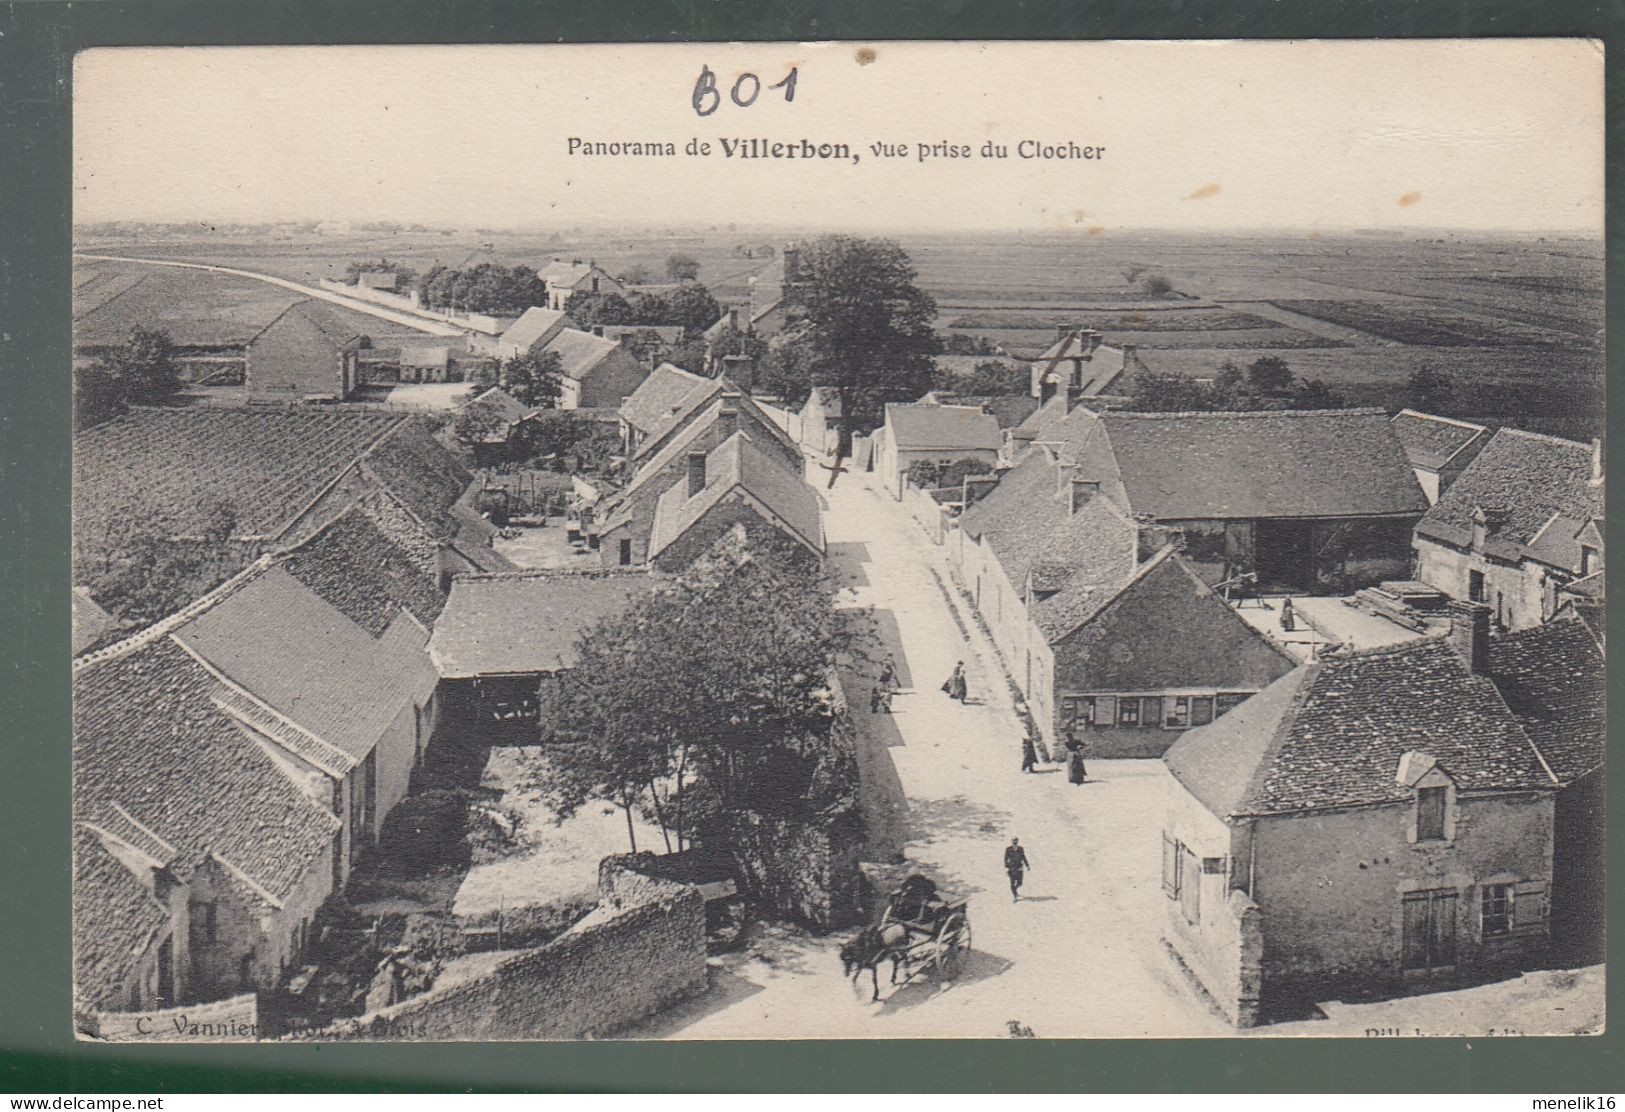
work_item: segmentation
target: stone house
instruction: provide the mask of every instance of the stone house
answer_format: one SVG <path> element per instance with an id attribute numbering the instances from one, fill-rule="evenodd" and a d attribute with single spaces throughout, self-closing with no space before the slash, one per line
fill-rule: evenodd
<path id="1" fill-rule="evenodd" d="M 1553 801 L 1559 782 L 1486 675 L 1488 624 L 1482 615 L 1458 623 L 1452 634 L 1372 650 L 1331 652 L 1300 666 L 1213 723 L 1184 734 L 1163 757 L 1172 779 L 1162 845 L 1166 940 L 1231 1020 L 1242 1027 L 1259 1023 L 1273 1005 L 1353 987 L 1399 988 L 1516 967 L 1544 950 L 1548 941 L 1547 907 L 1553 876 Z"/>
<path id="2" fill-rule="evenodd" d="M 555 258 L 538 271 L 538 276 L 544 284 L 548 309 L 563 310 L 569 299 L 577 293 L 624 293 L 625 285 L 593 262 L 576 259 L 567 261 L 561 258 Z"/>
<path id="3" fill-rule="evenodd" d="M 1565 959 L 1577 964 L 1603 960 L 1606 918 L 1606 787 L 1607 705 L 1605 652 L 1600 637 L 1576 610 L 1570 609 L 1544 624 L 1492 637 L 1489 642 L 1489 675 L 1562 786 L 1554 804 L 1553 875 L 1550 900 L 1552 937 Z"/>
<path id="4" fill-rule="evenodd" d="M 1060 324 L 1057 328 L 1055 341 L 1029 364 L 1030 396 L 1044 404 L 1057 397 L 1072 401 L 1106 394 L 1121 385 L 1123 378 L 1141 365 L 1134 344 L 1108 345 L 1098 330 Z"/>
<path id="5" fill-rule="evenodd" d="M 1489 430 L 1483 426 L 1405 408 L 1393 417 L 1391 423 L 1430 505 L 1436 503 L 1441 495 L 1477 455 L 1490 438 Z"/>
<path id="6" fill-rule="evenodd" d="M 637 450 L 648 433 L 680 408 L 690 395 L 708 388 L 711 380 L 683 369 L 669 362 L 663 362 L 658 365 L 618 407 L 623 447 L 629 456 Z"/>
<path id="7" fill-rule="evenodd" d="M 1416 525 L 1414 537 L 1415 577 L 1454 599 L 1489 604 L 1499 628 L 1514 629 L 1537 625 L 1557 612 L 1569 587 L 1603 571 L 1604 482 L 1600 443 L 1590 445 L 1504 428 L 1497 432 Z"/>
<path id="8" fill-rule="evenodd" d="M 477 354 L 487 355 L 503 361 L 521 357 L 543 350 L 563 330 L 576 328 L 575 322 L 560 309 L 531 306 L 515 319 L 498 336 L 472 336 L 469 341 Z"/>
<path id="9" fill-rule="evenodd" d="M 873 438 L 873 467 L 885 489 L 901 500 L 909 469 L 914 463 L 925 461 L 944 466 L 967 460 L 984 464 L 990 471 L 996 463 L 1003 439 L 996 419 L 978 406 L 955 406 L 887 403 L 882 425 Z"/>
<path id="10" fill-rule="evenodd" d="M 797 476 L 802 472 L 802 458 L 793 441 L 745 394 L 727 388 L 726 380 L 705 380 L 704 405 L 692 411 L 684 410 L 688 418 L 667 435 L 663 433 L 650 443 L 660 443 L 659 450 L 643 457 L 626 485 L 595 507 L 592 534 L 605 567 L 640 565 L 648 560 L 657 507 L 662 495 L 688 474 L 690 455 L 707 454 L 742 430 L 778 467 Z"/>
<path id="11" fill-rule="evenodd" d="M 575 666 L 578 640 L 599 622 L 615 618 L 653 589 L 659 580 L 637 568 L 608 571 L 527 571 L 497 574 L 474 574 L 457 577 L 428 646 L 448 710 L 466 725 L 508 727 L 529 739 L 541 714 L 541 689 Z"/>
<path id="12" fill-rule="evenodd" d="M 292 304 L 247 341 L 244 360 L 244 391 L 251 395 L 282 397 L 300 401 L 344 401 L 351 397 L 359 384 L 359 353 L 368 343 L 361 333 L 341 320 L 333 311 L 309 298 Z"/>
<path id="13" fill-rule="evenodd" d="M 1072 480 L 1072 469 L 1037 450 L 997 480 L 967 479 L 967 485 L 993 484 L 964 511 L 949 552 L 1044 739 L 1053 746 L 1071 729 L 1101 757 L 1159 756 L 1183 730 L 1209 722 L 1291 669 L 1291 657 L 1240 619 L 1177 551 L 1178 532 L 1135 520 L 1089 484 Z"/>
<path id="14" fill-rule="evenodd" d="M 1059 419 L 1055 408 L 1042 407 L 1024 427 L 1035 436 L 1026 452 L 1043 445 L 1132 516 L 1181 530 L 1184 556 L 1213 583 L 1247 577 L 1261 592 L 1340 593 L 1410 575 L 1410 532 L 1428 504 L 1385 412 L 1376 409 L 1178 413 L 1093 410 L 1080 405 Z"/>
<path id="15" fill-rule="evenodd" d="M 821 560 L 826 550 L 818 496 L 798 472 L 787 468 L 747 432 L 737 432 L 709 452 L 693 451 L 684 454 L 684 474 L 663 492 L 656 502 L 648 549 L 648 565 L 661 571 L 679 572 L 712 549 L 724 536 L 731 535 L 759 545 L 784 546 L 813 560 Z M 627 550 L 623 540 L 616 556 Z"/>

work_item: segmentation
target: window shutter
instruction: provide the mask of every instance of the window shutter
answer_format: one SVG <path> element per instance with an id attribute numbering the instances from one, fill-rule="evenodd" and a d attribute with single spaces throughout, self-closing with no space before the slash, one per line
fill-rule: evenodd
<path id="1" fill-rule="evenodd" d="M 1177 898 L 1179 891 L 1179 844 L 1165 833 L 1162 836 L 1162 889 L 1170 899 Z"/>
<path id="2" fill-rule="evenodd" d="M 1545 928 L 1547 920 L 1547 888 L 1545 882 L 1519 882 L 1514 889 L 1513 924 L 1514 930 L 1539 932 Z"/>

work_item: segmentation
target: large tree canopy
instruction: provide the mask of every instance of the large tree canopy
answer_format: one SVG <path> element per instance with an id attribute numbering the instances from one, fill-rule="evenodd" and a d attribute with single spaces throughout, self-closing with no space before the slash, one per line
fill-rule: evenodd
<path id="1" fill-rule="evenodd" d="M 785 290 L 785 304 L 813 326 L 806 337 L 796 342 L 807 347 L 806 369 L 811 378 L 802 386 L 829 386 L 840 393 L 849 427 L 877 425 L 885 402 L 914 400 L 933 387 L 935 372 L 933 357 L 942 347 L 933 327 L 937 311 L 935 301 L 915 284 L 917 273 L 907 253 L 893 240 L 833 235 L 815 241 L 801 252 L 803 279 Z"/>

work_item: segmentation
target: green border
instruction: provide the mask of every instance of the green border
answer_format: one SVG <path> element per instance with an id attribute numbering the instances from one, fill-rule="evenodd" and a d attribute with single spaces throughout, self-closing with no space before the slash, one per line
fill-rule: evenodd
<path id="1" fill-rule="evenodd" d="M 1170 0 L 1011 3 L 1007 0 L 837 0 L 681 0 L 642 4 L 621 0 L 375 0 L 371 2 L 158 0 L 150 3 L 0 4 L 0 369 L 7 387 L 0 420 L 0 547 L 8 574 L 0 594 L 0 703 L 5 765 L 0 766 L 0 892 L 0 1090 L 23 1093 L 270 1091 L 1029 1091 L 1302 1092 L 1467 1091 L 1572 1094 L 1617 1091 L 1624 1072 L 1618 1031 L 1587 1039 L 1104 1041 L 395 1045 L 110 1048 L 74 1045 L 69 1039 L 67 564 L 70 328 L 69 217 L 71 59 L 76 50 L 101 45 L 884 39 L 1311 38 L 1501 36 L 1587 36 L 1618 44 L 1625 4 L 1563 0 Z M 1616 294 L 1621 245 L 1616 226 L 1621 146 L 1621 82 L 1608 68 L 1609 275 Z M 1615 296 L 1607 314 L 1616 335 L 1625 335 L 1624 298 Z M 1617 774 L 1609 785 L 1615 815 L 1624 814 Z M 1617 863 L 1621 841 L 1616 823 L 1609 858 Z M 1618 884 L 1609 911 L 1621 920 Z"/>

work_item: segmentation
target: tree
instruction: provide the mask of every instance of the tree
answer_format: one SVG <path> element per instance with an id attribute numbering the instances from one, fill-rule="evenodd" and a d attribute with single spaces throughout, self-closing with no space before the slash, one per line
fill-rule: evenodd
<path id="1" fill-rule="evenodd" d="M 695 282 L 671 291 L 664 300 L 666 304 L 666 317 L 658 322 L 645 321 L 642 323 L 662 323 L 683 326 L 686 336 L 697 336 L 719 320 L 723 312 L 719 303 L 704 285 Z"/>
<path id="2" fill-rule="evenodd" d="M 833 235 L 812 242 L 802 253 L 803 280 L 786 290 L 785 303 L 798 312 L 813 326 L 806 337 L 793 343 L 807 347 L 804 369 L 812 377 L 800 385 L 802 396 L 813 385 L 834 387 L 843 403 L 843 426 L 847 435 L 858 426 L 877 425 L 884 402 L 914 400 L 932 387 L 936 372 L 932 358 L 942 347 L 932 325 L 937 314 L 934 300 L 916 286 L 916 271 L 907 253 L 893 240 Z"/>
<path id="3" fill-rule="evenodd" d="M 481 263 L 467 270 L 455 270 L 436 265 L 418 279 L 418 293 L 428 307 L 470 313 L 518 313 L 529 307 L 545 304 L 545 285 L 533 269 L 526 266 L 507 267 L 494 263 Z"/>
<path id="4" fill-rule="evenodd" d="M 352 261 L 345 266 L 345 278 L 352 284 L 357 283 L 362 272 L 392 272 L 396 277 L 396 289 L 402 289 L 414 287 L 419 279 L 416 271 L 409 267 L 390 261 L 386 257 L 370 261 Z"/>
<path id="5" fill-rule="evenodd" d="M 626 268 L 620 276 L 620 281 L 626 285 L 642 285 L 651 283 L 654 279 L 654 272 L 647 266 L 638 264 Z"/>
<path id="6" fill-rule="evenodd" d="M 1161 299 L 1170 295 L 1174 288 L 1172 282 L 1165 275 L 1158 273 L 1150 273 L 1140 278 L 1140 284 L 1145 293 L 1152 298 Z"/>
<path id="7" fill-rule="evenodd" d="M 522 404 L 530 408 L 555 408 L 561 392 L 562 364 L 558 352 L 540 352 L 515 357 L 502 364 L 500 380 L 506 389 Z"/>
<path id="8" fill-rule="evenodd" d="M 646 324 L 663 324 L 670 323 L 671 307 L 665 298 L 657 294 L 640 291 L 633 291 L 624 296 L 630 308 L 632 322 Z"/>
<path id="9" fill-rule="evenodd" d="M 666 272 L 671 281 L 680 283 L 693 281 L 697 279 L 701 266 L 698 260 L 689 255 L 682 253 L 672 253 L 665 261 Z"/>
<path id="10" fill-rule="evenodd" d="M 1003 361 L 989 360 L 977 363 L 968 375 L 956 376 L 944 387 L 955 392 L 973 395 L 1024 395 L 1030 392 L 1030 374 L 1025 368 Z"/>
<path id="11" fill-rule="evenodd" d="M 1424 363 L 1415 367 L 1408 376 L 1405 395 L 1407 407 L 1429 413 L 1440 413 L 1449 408 L 1453 391 L 1453 381 L 1448 374 Z"/>
<path id="12" fill-rule="evenodd" d="M 836 607 L 836 585 L 821 567 L 773 544 L 755 545 L 730 538 L 684 573 L 619 616 L 588 632 L 577 642 L 577 664 L 562 677 L 548 715 L 550 738 L 538 783 L 556 813 L 566 818 L 591 799 L 623 808 L 630 842 L 637 848 L 631 812 L 645 802 L 661 827 L 667 846 L 681 849 L 710 814 L 744 808 L 802 805 L 814 791 L 819 767 L 825 764 L 833 704 L 829 678 L 838 659 L 867 658 L 873 623 L 866 612 Z"/>
<path id="13" fill-rule="evenodd" d="M 615 292 L 593 293 L 581 291 L 572 295 L 565 304 L 564 311 L 576 324 L 585 329 L 601 324 L 652 323 L 645 321 L 636 321 L 633 308 L 626 298 Z"/>
<path id="14" fill-rule="evenodd" d="M 1292 397 L 1292 406 L 1299 409 L 1332 409 L 1345 407 L 1346 402 L 1342 395 L 1331 389 L 1327 383 L 1318 379 L 1299 380 L 1293 390 Z"/>
<path id="15" fill-rule="evenodd" d="M 124 411 L 124 400 L 116 379 L 108 367 L 99 362 L 74 366 L 74 416 L 76 428 L 85 428 L 108 419 Z"/>
<path id="16" fill-rule="evenodd" d="M 110 384 L 121 404 L 156 405 L 169 401 L 181 386 L 178 366 L 175 360 L 174 346 L 167 332 L 136 327 L 131 331 L 129 341 L 124 345 L 110 350 L 97 363 L 98 373 L 104 380 L 97 389 Z"/>
<path id="17" fill-rule="evenodd" d="M 952 332 L 944 336 L 943 353 L 949 355 L 998 355 L 998 348 L 984 336 L 957 332 Z"/>
<path id="18" fill-rule="evenodd" d="M 483 445 L 505 434 L 509 424 L 508 419 L 488 405 L 472 405 L 459 412 L 453 423 L 453 431 L 458 440 L 468 446 Z"/>
<path id="19" fill-rule="evenodd" d="M 1279 356 L 1263 356 L 1253 362 L 1247 369 L 1247 383 L 1249 388 L 1258 394 L 1266 396 L 1276 396 L 1290 394 L 1293 388 L 1294 376 L 1287 363 Z"/>

